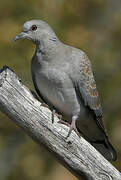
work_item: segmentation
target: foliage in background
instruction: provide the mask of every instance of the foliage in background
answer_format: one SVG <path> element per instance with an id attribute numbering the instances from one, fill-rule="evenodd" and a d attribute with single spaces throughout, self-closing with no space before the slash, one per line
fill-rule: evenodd
<path id="1" fill-rule="evenodd" d="M 26 20 L 33 19 L 41 19 L 47 21 L 52 27 L 61 40 L 66 43 L 82 49 L 87 53 L 91 60 L 98 88 L 102 100 L 104 115 L 104 121 L 110 138 L 118 153 L 118 160 L 114 165 L 121 171 L 121 69 L 121 1 L 107 0 L 68 0 L 70 1 L 64 0 L 22 0 L 18 1 L 14 0 L 6 0 L 2 1 L 0 0 L 0 54 L 1 58 L 0 63 L 0 67 L 6 64 L 13 69 L 27 86 L 34 89 L 31 78 L 30 67 L 30 60 L 34 52 L 35 46 L 27 40 L 15 43 L 12 42 L 13 37 L 21 31 L 21 26 Z M 38 146 L 10 121 L 6 116 L 1 113 L 0 116 L 0 180 L 14 180 L 19 179 L 28 180 L 36 180 L 40 179 L 47 180 L 57 180 L 61 179 L 72 180 L 76 179 L 53 159 L 43 148 Z"/>

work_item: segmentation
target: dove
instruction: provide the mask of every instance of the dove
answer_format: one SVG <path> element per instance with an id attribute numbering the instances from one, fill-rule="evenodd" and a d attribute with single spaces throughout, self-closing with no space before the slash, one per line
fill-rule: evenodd
<path id="1" fill-rule="evenodd" d="M 96 84 L 92 70 L 91 63 L 87 55 L 81 50 L 77 48 L 67 45 L 60 41 L 51 27 L 45 22 L 41 20 L 29 20 L 23 24 L 22 28 L 22 32 L 13 39 L 16 41 L 19 39 L 27 39 L 32 41 L 36 45 L 36 49 L 31 62 L 31 70 L 33 82 L 36 90 L 41 99 L 50 107 L 54 109 L 57 113 L 61 114 L 63 119 L 61 123 L 70 124 L 70 129 L 67 136 L 68 138 L 73 130 L 82 136 L 104 156 L 107 160 L 111 161 L 115 161 L 117 158 L 117 154 L 110 142 L 102 120 L 103 117 L 101 104 Z"/>

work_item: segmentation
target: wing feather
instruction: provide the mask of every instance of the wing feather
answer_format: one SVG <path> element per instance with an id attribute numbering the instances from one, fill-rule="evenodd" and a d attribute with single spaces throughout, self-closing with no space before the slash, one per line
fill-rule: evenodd
<path id="1" fill-rule="evenodd" d="M 85 106 L 88 106 L 94 113 L 96 117 L 97 124 L 100 126 L 101 126 L 102 130 L 104 130 L 104 126 L 102 120 L 102 109 L 99 96 L 93 74 L 90 61 L 85 53 L 84 53 L 82 57 L 81 56 L 80 67 L 80 75 L 77 82 L 77 86 L 76 87 L 78 88 L 80 95 L 84 101 Z"/>

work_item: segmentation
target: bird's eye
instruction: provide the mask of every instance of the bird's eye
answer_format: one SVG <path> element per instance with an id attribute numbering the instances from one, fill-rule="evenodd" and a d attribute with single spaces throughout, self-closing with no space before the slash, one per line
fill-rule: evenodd
<path id="1" fill-rule="evenodd" d="M 34 24 L 31 28 L 32 31 L 35 31 L 37 28 L 36 24 L 35 26 Z"/>

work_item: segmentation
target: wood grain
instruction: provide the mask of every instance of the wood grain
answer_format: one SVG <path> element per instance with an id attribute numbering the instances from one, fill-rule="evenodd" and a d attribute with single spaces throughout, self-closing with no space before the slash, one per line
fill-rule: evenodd
<path id="1" fill-rule="evenodd" d="M 79 138 L 74 131 L 67 140 L 65 137 L 68 135 L 69 128 L 64 125 L 58 123 L 59 119 L 55 116 L 54 119 L 54 123 L 52 123 L 52 112 L 47 108 L 42 106 L 40 102 L 34 97 L 29 89 L 22 84 L 20 80 L 12 70 L 11 70 L 6 66 L 0 70 L 0 110 L 9 116 L 11 120 L 15 122 L 18 126 L 22 128 L 24 132 L 30 136 L 36 143 L 45 147 L 47 151 L 49 151 L 54 158 L 55 158 L 74 175 L 79 179 L 90 180 L 121 180 L 121 173 L 109 162 L 92 146 L 83 138 L 84 137 Z"/>

